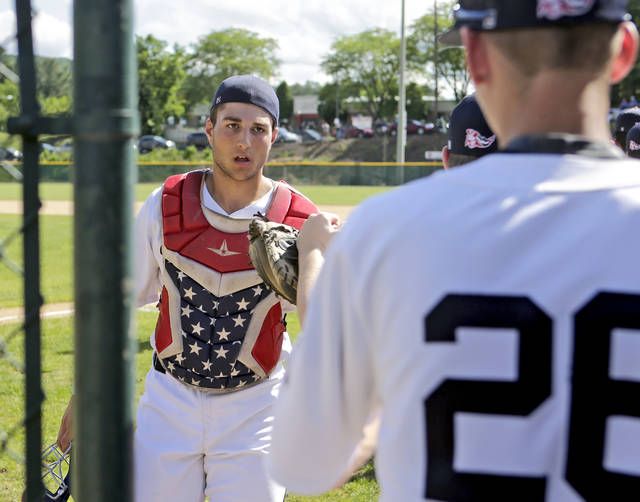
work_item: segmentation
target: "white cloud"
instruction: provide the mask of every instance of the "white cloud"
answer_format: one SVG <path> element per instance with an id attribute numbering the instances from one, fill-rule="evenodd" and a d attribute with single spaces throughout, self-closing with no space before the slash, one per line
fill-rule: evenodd
<path id="1" fill-rule="evenodd" d="M 72 29 L 69 22 L 66 22 L 45 12 L 39 12 L 34 21 L 34 50 L 37 54 L 45 56 L 67 57 L 71 58 L 73 53 L 72 44 Z"/>
<path id="2" fill-rule="evenodd" d="M 370 0 L 240 0 L 224 3 L 219 0 L 193 0 L 180 4 L 173 0 L 135 0 L 135 32 L 142 35 L 151 34 L 172 44 L 188 45 L 210 32 L 231 27 L 244 28 L 275 39 L 279 45 L 278 57 L 282 60 L 279 77 L 291 83 L 312 80 L 327 81 L 320 68 L 322 57 L 327 54 L 333 41 L 337 36 L 354 34 L 370 28 L 379 27 L 400 32 L 400 1 Z M 34 28 L 37 52 L 42 55 L 71 57 L 72 51 L 72 0 L 33 0 L 38 13 Z M 0 42 L 12 34 L 10 26 L 16 26 L 12 1 L 0 0 Z M 423 0 L 406 0 L 406 21 L 408 25 L 432 7 Z"/>

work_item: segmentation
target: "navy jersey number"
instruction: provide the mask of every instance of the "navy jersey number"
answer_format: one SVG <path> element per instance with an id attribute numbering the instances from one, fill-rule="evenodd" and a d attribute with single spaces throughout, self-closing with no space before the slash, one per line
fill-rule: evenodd
<path id="1" fill-rule="evenodd" d="M 549 316 L 529 299 L 524 297 L 469 295 L 448 295 L 425 318 L 426 342 L 455 342 L 455 329 L 461 327 L 512 328 L 519 332 L 518 377 L 514 382 L 447 379 L 424 400 L 427 452 L 425 497 L 445 501 L 545 501 L 546 478 L 456 472 L 454 468 L 454 413 L 461 412 L 517 416 L 528 416 L 551 395 L 552 361 L 552 322 Z M 640 384 L 610 380 L 609 375 L 609 358 L 611 346 L 611 331 L 614 327 L 640 329 L 640 296 L 602 292 L 577 313 L 575 320 L 575 344 L 573 368 L 571 415 L 566 477 L 570 484 L 587 500 L 600 500 L 601 494 L 606 493 L 616 501 L 616 496 L 640 491 L 640 477 L 609 473 L 602 468 L 606 419 L 613 414 L 640 417 L 640 401 L 622 398 L 640 394 Z"/>

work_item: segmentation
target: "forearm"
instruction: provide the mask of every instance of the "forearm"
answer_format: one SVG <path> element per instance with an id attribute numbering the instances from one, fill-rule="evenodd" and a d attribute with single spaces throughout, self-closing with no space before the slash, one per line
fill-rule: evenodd
<path id="1" fill-rule="evenodd" d="M 325 260 L 322 249 L 313 249 L 299 256 L 299 269 L 297 295 L 297 308 L 301 326 L 303 325 L 306 313 L 307 303 L 318 276 Z"/>

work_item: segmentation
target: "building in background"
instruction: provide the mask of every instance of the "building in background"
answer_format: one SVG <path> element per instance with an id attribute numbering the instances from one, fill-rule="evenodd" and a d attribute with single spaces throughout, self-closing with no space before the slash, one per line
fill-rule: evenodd
<path id="1" fill-rule="evenodd" d="M 302 95 L 298 96 L 294 96 L 293 124 L 291 124 L 291 129 L 302 130 L 310 128 L 320 131 L 321 127 L 323 121 L 318 112 L 319 103 L 319 99 L 317 95 Z"/>

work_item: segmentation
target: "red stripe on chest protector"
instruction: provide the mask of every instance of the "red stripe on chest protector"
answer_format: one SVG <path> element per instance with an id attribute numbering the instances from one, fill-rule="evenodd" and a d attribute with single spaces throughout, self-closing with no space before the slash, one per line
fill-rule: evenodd
<path id="1" fill-rule="evenodd" d="M 255 360 L 268 375 L 271 372 L 279 360 L 282 348 L 283 338 L 283 334 L 285 330 L 285 326 L 282 320 L 282 311 L 281 304 L 278 303 L 270 309 L 265 318 L 251 353 Z"/>
<path id="2" fill-rule="evenodd" d="M 155 341 L 156 351 L 160 353 L 172 343 L 172 337 L 170 325 L 170 318 L 168 304 L 168 294 L 166 288 L 163 287 L 159 303 L 159 315 L 158 315 L 155 333 Z"/>
<path id="3" fill-rule="evenodd" d="M 194 172 L 170 177 L 165 184 L 162 201 L 164 242 L 165 247 L 220 273 L 243 271 L 253 269 L 248 253 L 248 243 L 247 232 L 235 233 L 225 233 L 211 226 L 205 217 L 201 206 L 200 193 L 204 172 Z"/>
<path id="4" fill-rule="evenodd" d="M 200 196 L 204 171 L 196 171 L 190 173 L 173 176 L 167 179 L 163 188 L 162 204 L 164 243 L 165 247 L 220 273 L 244 271 L 253 269 L 248 253 L 249 245 L 246 231 L 239 233 L 226 233 L 211 226 L 203 213 Z M 283 184 L 278 183 L 267 216 L 271 221 L 282 222 L 300 228 L 307 216 L 317 210 L 311 202 L 291 190 Z"/>

